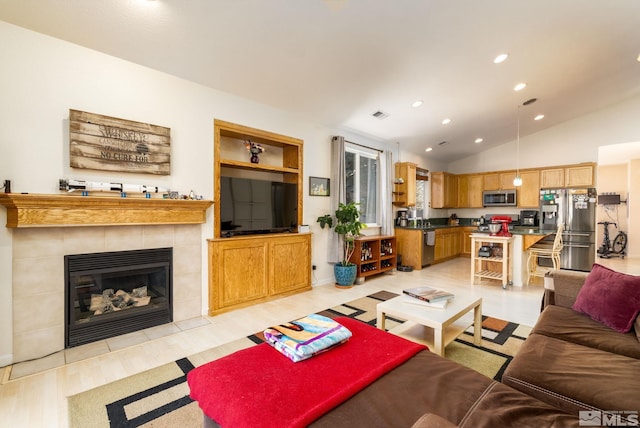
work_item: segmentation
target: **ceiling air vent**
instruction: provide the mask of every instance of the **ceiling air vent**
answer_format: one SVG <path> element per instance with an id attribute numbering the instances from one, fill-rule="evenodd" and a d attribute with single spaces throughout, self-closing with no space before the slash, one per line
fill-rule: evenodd
<path id="1" fill-rule="evenodd" d="M 386 118 L 390 115 L 389 114 L 379 110 L 375 112 L 371 115 L 374 117 L 381 120 Z"/>
<path id="2" fill-rule="evenodd" d="M 448 144 L 448 143 L 447 141 L 443 141 L 437 144 L 440 146 L 443 146 Z"/>

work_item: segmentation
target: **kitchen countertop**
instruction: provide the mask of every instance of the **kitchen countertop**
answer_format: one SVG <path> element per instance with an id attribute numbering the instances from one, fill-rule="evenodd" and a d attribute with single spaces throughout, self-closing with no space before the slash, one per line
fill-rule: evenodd
<path id="1" fill-rule="evenodd" d="M 510 226 L 509 230 L 512 234 L 517 235 L 545 236 L 555 233 L 552 231 L 542 230 L 537 227 L 515 226 Z M 470 225 L 434 225 L 418 227 L 419 226 L 397 226 L 396 224 L 395 228 L 399 229 L 412 230 L 431 230 L 448 228 L 469 227 L 473 227 Z M 482 233 L 489 234 L 489 231 L 475 229 L 471 232 L 476 233 Z"/>
<path id="2" fill-rule="evenodd" d="M 549 235 L 555 233 L 552 231 L 543 230 L 536 228 L 510 227 L 509 232 L 514 235 L 523 235 L 544 236 Z M 474 230 L 473 233 L 484 233 L 489 234 L 489 231 L 478 230 Z"/>
<path id="3" fill-rule="evenodd" d="M 431 230 L 447 228 L 461 227 L 463 226 L 445 225 L 441 225 L 419 226 L 397 226 L 393 226 L 398 229 L 413 230 Z"/>

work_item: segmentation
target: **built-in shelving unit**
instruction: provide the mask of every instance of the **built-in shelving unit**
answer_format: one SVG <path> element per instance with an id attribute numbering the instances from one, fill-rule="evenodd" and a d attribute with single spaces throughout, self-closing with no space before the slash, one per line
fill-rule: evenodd
<path id="1" fill-rule="evenodd" d="M 303 140 L 219 120 L 214 120 L 214 239 L 209 239 L 209 314 L 213 315 L 232 309 L 311 289 L 311 233 L 260 234 L 243 236 L 221 237 L 220 216 L 220 177 L 233 175 L 280 180 L 284 182 L 297 184 L 297 224 L 302 224 L 303 212 Z M 244 145 L 247 140 L 259 144 L 267 150 L 260 155 L 259 163 L 251 163 L 249 154 Z"/>

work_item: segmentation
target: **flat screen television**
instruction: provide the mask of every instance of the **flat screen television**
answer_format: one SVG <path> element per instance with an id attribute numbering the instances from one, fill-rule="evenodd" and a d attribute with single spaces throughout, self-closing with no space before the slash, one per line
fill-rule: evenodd
<path id="1" fill-rule="evenodd" d="M 250 234 L 273 233 L 293 231 L 297 230 L 297 184 L 265 180 L 220 176 L 220 228 L 222 237 L 227 237 Z"/>

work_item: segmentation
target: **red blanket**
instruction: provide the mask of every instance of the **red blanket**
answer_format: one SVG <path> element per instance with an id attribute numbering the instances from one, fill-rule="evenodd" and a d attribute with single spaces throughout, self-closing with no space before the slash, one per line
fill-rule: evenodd
<path id="1" fill-rule="evenodd" d="M 304 361 L 295 363 L 290 360 L 266 343 L 237 352 L 194 369 L 187 376 L 191 397 L 196 400 L 205 414 L 223 427 L 304 427 L 361 390 L 386 373 L 401 364 L 426 347 L 382 331 L 359 321 L 341 316 L 335 319 L 354 333 L 349 341 L 331 350 Z"/>

